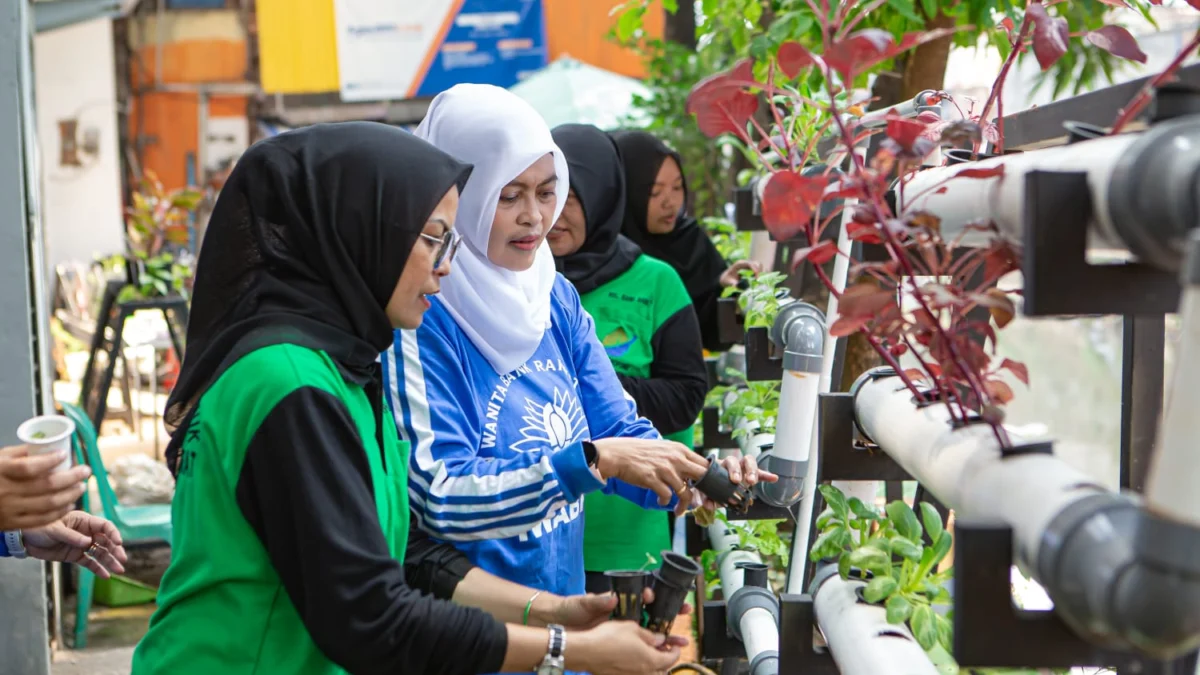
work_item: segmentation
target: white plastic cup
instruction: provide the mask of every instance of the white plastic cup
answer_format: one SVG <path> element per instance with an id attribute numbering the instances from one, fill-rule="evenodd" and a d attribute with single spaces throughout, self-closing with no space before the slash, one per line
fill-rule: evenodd
<path id="1" fill-rule="evenodd" d="M 75 431 L 75 424 L 69 418 L 59 415 L 43 415 L 26 420 L 17 428 L 17 435 L 20 441 L 29 447 L 29 456 L 41 455 L 67 450 L 67 457 L 54 470 L 55 472 L 67 470 L 72 466 L 71 447 L 71 438 Z"/>

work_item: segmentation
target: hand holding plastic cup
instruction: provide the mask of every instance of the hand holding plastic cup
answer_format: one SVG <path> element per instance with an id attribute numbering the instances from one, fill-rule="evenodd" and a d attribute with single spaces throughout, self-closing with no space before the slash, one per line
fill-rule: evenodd
<path id="1" fill-rule="evenodd" d="M 75 425 L 69 418 L 59 415 L 43 415 L 26 420 L 17 428 L 17 435 L 20 441 L 29 447 L 29 456 L 50 454 L 60 451 L 67 451 L 67 457 L 55 468 L 53 472 L 64 471 L 72 467 L 72 459 L 70 455 L 71 438 L 75 431 Z"/>

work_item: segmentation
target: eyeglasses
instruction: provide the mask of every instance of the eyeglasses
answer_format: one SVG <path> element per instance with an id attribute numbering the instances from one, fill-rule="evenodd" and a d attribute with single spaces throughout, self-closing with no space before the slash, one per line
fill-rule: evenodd
<path id="1" fill-rule="evenodd" d="M 433 265 L 434 269 L 439 269 L 444 262 L 452 262 L 454 258 L 461 240 L 455 237 L 453 230 L 448 230 L 441 238 L 423 233 L 420 233 L 420 237 L 438 245 L 435 256 Z"/>

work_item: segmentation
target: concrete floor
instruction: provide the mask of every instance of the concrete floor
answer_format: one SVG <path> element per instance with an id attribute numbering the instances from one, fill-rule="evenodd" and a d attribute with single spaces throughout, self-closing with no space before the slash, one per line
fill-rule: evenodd
<path id="1" fill-rule="evenodd" d="M 51 669 L 51 675 L 129 675 L 132 656 L 134 648 L 130 647 L 94 650 L 86 650 L 78 652 L 60 652 L 56 654 Z"/>

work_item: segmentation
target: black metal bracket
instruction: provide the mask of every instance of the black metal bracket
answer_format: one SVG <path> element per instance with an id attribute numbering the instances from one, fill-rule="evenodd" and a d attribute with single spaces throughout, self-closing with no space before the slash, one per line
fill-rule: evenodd
<path id="1" fill-rule="evenodd" d="M 704 659 L 745 659 L 745 647 L 743 642 L 730 635 L 727 622 L 726 603 L 722 601 L 704 601 L 703 606 L 703 621 L 705 629 L 701 638 L 700 651 Z"/>
<path id="2" fill-rule="evenodd" d="M 767 327 L 753 327 L 745 331 L 745 371 L 747 381 L 768 381 L 781 380 L 783 373 L 781 358 L 775 358 L 772 354 L 772 342 Z"/>
<path id="3" fill-rule="evenodd" d="M 726 449 L 737 448 L 738 444 L 732 437 L 731 433 L 721 429 L 719 408 L 714 407 L 707 407 L 702 410 L 702 433 L 704 449 Z"/>
<path id="4" fill-rule="evenodd" d="M 745 336 L 744 323 L 738 312 L 738 299 L 734 297 L 722 297 L 717 300 L 717 316 L 718 338 L 722 343 L 731 344 L 742 342 Z"/>
<path id="5" fill-rule="evenodd" d="M 779 633 L 788 639 L 780 639 L 780 675 L 839 675 L 839 669 L 827 649 L 816 646 L 817 627 L 812 597 L 808 595 L 781 594 L 779 598 L 781 611 Z M 703 622 L 706 627 L 700 643 L 700 651 L 704 659 L 745 659 L 745 647 L 743 643 L 730 635 L 727 626 L 726 603 L 722 601 L 708 601 L 703 604 Z"/>
<path id="6" fill-rule="evenodd" d="M 765 226 L 756 203 L 753 187 L 733 187 L 733 200 L 735 211 L 735 226 L 740 231 L 765 231 Z"/>
<path id="7" fill-rule="evenodd" d="M 180 296 L 173 296 L 123 302 L 118 302 L 119 293 L 127 284 L 123 281 L 111 281 L 106 286 L 90 347 L 88 364 L 81 385 L 79 402 L 98 430 L 107 413 L 107 396 L 112 384 L 117 361 L 123 353 L 123 331 L 126 320 L 139 310 L 157 310 L 162 311 L 177 358 L 182 362 L 184 351 L 183 341 L 189 316 L 187 301 Z M 104 354 L 104 360 L 98 359 L 99 354 Z"/>
<path id="8" fill-rule="evenodd" d="M 726 518 L 730 521 L 773 520 L 787 520 L 791 522 L 797 522 L 799 511 L 799 503 L 789 507 L 776 507 L 755 499 L 746 510 L 726 509 Z"/>
<path id="9" fill-rule="evenodd" d="M 1088 230 L 1093 208 L 1086 172 L 1031 171 L 1025 175 L 1024 248 L 1021 268 L 1024 276 L 1023 314 L 1027 316 L 1049 316 L 1094 314 L 1163 315 L 1177 310 L 1181 287 L 1174 275 L 1140 263 L 1092 265 L 1086 259 Z"/>
<path id="10" fill-rule="evenodd" d="M 812 597 L 806 594 L 780 594 L 780 635 L 789 637 L 780 641 L 780 675 L 839 675 L 839 670 L 827 649 L 816 647 L 814 643 L 817 627 Z"/>
<path id="11" fill-rule="evenodd" d="M 1196 652 L 1171 662 L 1164 662 L 1131 653 L 1100 648 L 1081 639 L 1051 610 L 1025 610 L 1015 607 L 1011 593 L 1010 571 L 1013 559 L 1013 532 L 1008 526 L 983 525 L 960 521 L 955 526 L 954 632 L 954 657 L 962 667 L 991 668 L 1018 667 L 1035 668 L 1066 668 L 1079 666 L 1116 668 L 1119 672 L 1143 675 L 1189 675 L 1195 672 Z"/>
<path id="12" fill-rule="evenodd" d="M 818 474 L 822 482 L 835 480 L 900 481 L 914 480 L 911 476 L 890 457 L 878 449 L 856 440 L 853 412 L 854 396 L 848 393 L 825 393 L 818 396 L 818 460 L 820 464 Z"/>

